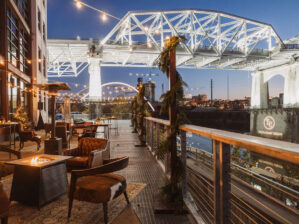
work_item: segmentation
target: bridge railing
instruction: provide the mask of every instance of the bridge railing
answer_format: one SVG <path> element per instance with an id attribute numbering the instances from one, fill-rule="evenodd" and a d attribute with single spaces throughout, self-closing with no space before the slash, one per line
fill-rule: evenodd
<path id="1" fill-rule="evenodd" d="M 190 125 L 182 125 L 177 138 L 178 154 L 182 160 L 185 169 L 182 185 L 185 204 L 193 216 L 198 222 L 209 223 L 297 223 L 299 212 L 299 145 L 295 144 L 230 132 Z M 146 130 L 146 142 L 149 149 L 153 154 L 165 139 L 168 133 L 169 121 L 155 118 L 147 117 L 145 122 Z M 169 154 L 161 158 L 155 157 L 165 174 L 169 176 Z"/>

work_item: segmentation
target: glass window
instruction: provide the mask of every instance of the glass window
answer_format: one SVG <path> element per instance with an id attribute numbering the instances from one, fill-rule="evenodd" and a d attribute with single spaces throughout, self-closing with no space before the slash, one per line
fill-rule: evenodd
<path id="1" fill-rule="evenodd" d="M 38 63 L 39 71 L 42 72 L 42 61 L 41 50 L 42 49 L 38 48 Z"/>
<path id="2" fill-rule="evenodd" d="M 7 54 L 8 58 L 8 61 L 25 73 L 28 73 L 28 69 L 26 63 L 26 61 L 29 55 L 29 36 L 21 26 L 18 22 L 16 18 L 13 14 L 11 9 L 7 9 L 7 40 L 8 50 Z"/>
<path id="3" fill-rule="evenodd" d="M 48 76 L 47 75 L 47 69 L 46 58 L 44 55 L 43 60 L 43 65 L 44 73 L 44 77 Z"/>
<path id="4" fill-rule="evenodd" d="M 44 22 L 43 25 L 43 40 L 46 41 L 46 27 Z"/>
<path id="5" fill-rule="evenodd" d="M 29 22 L 29 0 L 14 0 L 14 1 L 16 4 L 20 12 L 24 18 L 27 23 Z"/>
<path id="6" fill-rule="evenodd" d="M 38 19 L 38 28 L 41 33 L 41 13 L 39 9 L 38 10 L 38 17 L 37 15 Z"/>

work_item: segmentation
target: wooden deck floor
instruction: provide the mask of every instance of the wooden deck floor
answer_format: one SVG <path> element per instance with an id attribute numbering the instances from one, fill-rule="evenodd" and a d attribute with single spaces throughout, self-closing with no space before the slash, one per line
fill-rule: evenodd
<path id="1" fill-rule="evenodd" d="M 150 224 L 155 223 L 160 224 L 180 224 L 191 223 L 187 215 L 155 215 L 153 209 L 153 197 L 163 185 L 166 178 L 162 172 L 162 170 L 149 151 L 144 147 L 135 147 L 134 145 L 139 143 L 137 135 L 132 133 L 132 129 L 129 127 L 130 123 L 129 121 L 121 121 L 119 124 L 119 135 L 115 136 L 112 130 L 111 135 L 111 157 L 129 156 L 129 166 L 121 172 L 130 182 L 139 182 L 148 184 L 145 188 L 132 202 L 133 207 L 141 222 L 145 224 Z"/>

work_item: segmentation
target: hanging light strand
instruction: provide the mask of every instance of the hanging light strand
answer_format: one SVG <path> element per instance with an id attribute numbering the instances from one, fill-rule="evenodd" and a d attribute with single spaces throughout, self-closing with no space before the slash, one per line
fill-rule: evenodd
<path id="1" fill-rule="evenodd" d="M 77 7 L 77 8 L 81 8 L 82 6 L 82 5 L 94 10 L 101 13 L 102 14 L 102 18 L 104 22 L 105 21 L 107 20 L 107 16 L 109 16 L 110 17 L 118 20 L 121 21 L 121 19 L 106 12 L 96 8 L 83 2 L 79 0 L 74 0 Z"/>

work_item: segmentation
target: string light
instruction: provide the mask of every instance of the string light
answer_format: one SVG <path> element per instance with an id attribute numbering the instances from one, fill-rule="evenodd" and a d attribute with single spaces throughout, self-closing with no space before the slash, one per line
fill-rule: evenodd
<path id="1" fill-rule="evenodd" d="M 79 9 L 83 8 L 82 7 L 82 5 L 80 1 L 75 1 L 76 7 Z"/>
<path id="2" fill-rule="evenodd" d="M 106 22 L 108 18 L 106 14 L 107 13 L 102 14 L 101 17 L 102 21 Z"/>
<path id="3" fill-rule="evenodd" d="M 148 48 L 152 48 L 152 46 L 151 42 L 148 42 L 147 44 Z"/>

